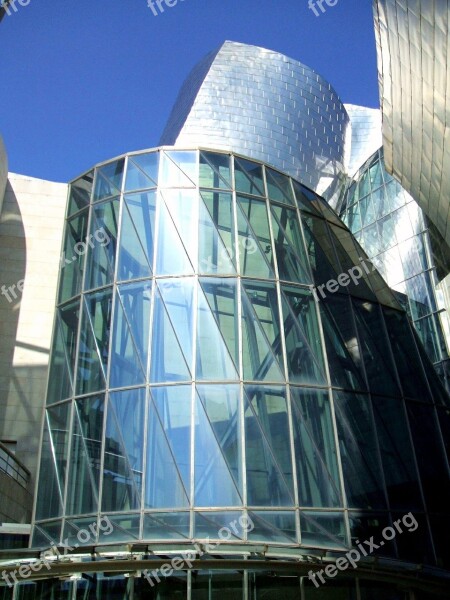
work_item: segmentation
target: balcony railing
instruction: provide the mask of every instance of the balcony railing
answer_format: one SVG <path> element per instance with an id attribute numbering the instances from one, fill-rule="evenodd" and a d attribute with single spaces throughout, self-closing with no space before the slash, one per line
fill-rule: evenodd
<path id="1" fill-rule="evenodd" d="M 22 464 L 6 446 L 0 442 L 0 471 L 2 471 L 18 482 L 22 487 L 27 488 L 30 477 L 30 473 L 26 467 Z"/>

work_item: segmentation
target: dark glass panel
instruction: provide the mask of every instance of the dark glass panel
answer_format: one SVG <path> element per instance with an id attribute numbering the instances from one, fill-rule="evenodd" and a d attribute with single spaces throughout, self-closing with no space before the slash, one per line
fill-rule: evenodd
<path id="1" fill-rule="evenodd" d="M 291 386 L 292 412 L 296 461 L 297 467 L 297 477 L 299 489 L 299 506 L 316 507 L 338 507 L 342 505 L 337 458 L 337 452 L 328 392 L 320 390 L 310 390 Z"/>
<path id="2" fill-rule="evenodd" d="M 305 546 L 312 546 L 318 548 L 342 549 L 348 546 L 343 512 L 326 512 L 300 511 L 301 544 Z"/>
<path id="3" fill-rule="evenodd" d="M 370 402 L 366 396 L 349 393 L 334 391 L 336 416 L 343 473 L 346 490 L 347 503 L 349 507 L 370 509 L 379 508 L 386 508 L 386 499 L 378 451 Z"/>
<path id="4" fill-rule="evenodd" d="M 278 598 L 285 600 L 298 600 L 301 598 L 300 593 L 300 581 L 298 577 L 292 575 L 282 576 L 275 576 L 271 573 L 249 572 L 249 597 L 252 600 L 266 600 Z"/>
<path id="5" fill-rule="evenodd" d="M 116 199 L 96 205 L 92 208 L 90 230 L 90 243 L 87 252 L 85 289 L 91 289 L 104 286 L 112 282 L 114 276 L 118 229 L 119 209 L 119 199 Z"/>
<path id="6" fill-rule="evenodd" d="M 395 584 L 370 581 L 364 581 L 360 580 L 359 584 L 361 600 L 410 600 L 409 592 L 396 588 Z M 422 600 L 418 595 L 416 600 Z"/>
<path id="7" fill-rule="evenodd" d="M 354 324 L 352 311 L 349 298 L 340 294 L 328 295 L 319 305 L 327 352 L 328 366 L 332 385 L 334 386 L 359 390 L 366 390 L 367 386 L 364 382 L 363 368 L 358 340 Z"/>
<path id="8" fill-rule="evenodd" d="M 91 171 L 70 184 L 68 214 L 69 217 L 89 205 L 93 182 L 93 171 Z"/>
<path id="9" fill-rule="evenodd" d="M 123 387 L 131 385 L 137 385 L 145 382 L 146 376 L 148 353 L 151 292 L 151 283 L 147 281 L 119 286 L 115 299 L 115 311 L 113 331 L 113 341 L 110 365 L 110 387 Z"/>
<path id="10" fill-rule="evenodd" d="M 314 215 L 320 216 L 321 214 L 318 206 L 320 202 L 317 195 L 313 192 L 304 186 L 293 179 L 292 180 L 293 187 L 299 210 L 306 211 Z"/>
<path id="11" fill-rule="evenodd" d="M 266 174 L 267 188 L 269 200 L 290 204 L 289 205 L 295 206 L 295 202 L 289 178 L 285 175 L 278 172 L 268 167 L 265 168 Z"/>
<path id="12" fill-rule="evenodd" d="M 266 543 L 283 544 L 297 544 L 297 537 L 295 512 L 291 511 L 254 511 L 249 513 L 249 520 L 253 526 L 248 535 L 249 540 L 253 542 L 258 541 Z"/>
<path id="13" fill-rule="evenodd" d="M 157 539 L 164 540 L 180 540 L 190 538 L 190 512 L 172 512 L 170 513 L 158 513 L 144 514 L 143 535 L 143 540 L 153 540 Z"/>
<path id="14" fill-rule="evenodd" d="M 199 183 L 200 187 L 231 189 L 230 155 L 200 151 L 200 164 Z"/>
<path id="15" fill-rule="evenodd" d="M 248 193 L 248 194 L 264 196 L 264 186 L 262 165 L 243 159 L 235 157 L 234 159 L 235 181 L 235 188 L 237 192 Z"/>
<path id="16" fill-rule="evenodd" d="M 234 232 L 234 222 L 232 198 L 231 194 L 225 193 L 201 191 L 199 226 L 199 238 L 198 242 L 199 248 L 198 264 L 200 273 L 209 274 L 236 274 L 236 262 Z M 244 253 L 247 249 L 248 243 L 239 250 Z"/>
<path id="17" fill-rule="evenodd" d="M 403 390 L 405 395 L 414 398 L 431 403 L 431 399 L 422 363 L 419 356 L 416 346 L 416 338 L 412 330 L 406 315 L 402 312 L 383 307 L 383 311 L 386 323 L 387 330 L 390 340 L 392 350 Z"/>
<path id="18" fill-rule="evenodd" d="M 141 388 L 113 393 L 110 393 L 108 405 L 105 438 L 105 455 L 103 473 L 102 511 L 120 511 L 140 509 L 141 499 L 143 461 L 145 389 Z"/>
<path id="19" fill-rule="evenodd" d="M 322 290 L 328 282 L 333 279 L 337 279 L 337 274 L 341 272 L 340 267 L 329 235 L 327 223 L 323 220 L 309 215 L 302 215 L 302 220 L 304 229 L 307 255 L 312 269 L 314 279 L 316 286 L 322 285 Z"/>
<path id="20" fill-rule="evenodd" d="M 65 231 L 64 249 L 60 264 L 61 272 L 60 276 L 58 302 L 62 302 L 80 293 L 82 285 L 84 264 L 84 255 L 86 251 L 87 230 L 88 210 L 67 221 Z"/>
<path id="21" fill-rule="evenodd" d="M 123 158 L 96 169 L 95 187 L 93 197 L 94 202 L 101 200 L 108 197 L 120 194 L 121 188 L 124 165 L 124 160 Z"/>
<path id="22" fill-rule="evenodd" d="M 320 334 L 315 303 L 310 292 L 300 288 L 291 288 L 283 286 L 281 299 L 283 316 L 283 328 L 285 336 L 289 378 L 291 382 L 313 385 L 320 384 L 326 384 L 326 378 L 324 374 L 324 364 Z"/>
<path id="23" fill-rule="evenodd" d="M 375 393 L 386 394 L 396 396 L 400 396 L 400 391 L 398 387 L 389 343 L 385 332 L 385 328 L 379 305 L 353 299 L 353 304 L 358 334 L 360 341 L 361 349 L 370 390 Z"/>
<path id="24" fill-rule="evenodd" d="M 158 170 L 159 152 L 154 152 L 152 153 L 140 154 L 129 156 L 128 160 L 127 173 L 125 185 L 125 191 L 127 191 L 156 187 L 158 176 Z"/>
<path id="25" fill-rule="evenodd" d="M 132 592 L 134 577 L 125 578 L 123 574 L 116 576 L 110 574 L 100 573 L 95 573 L 94 576 L 89 573 L 85 573 L 76 583 L 76 591 L 75 600 L 92 600 L 96 599 L 115 600 L 129 600 L 132 596 Z M 145 583 L 148 588 L 148 582 Z M 150 599 L 152 596 L 146 596 Z"/>
<path id="26" fill-rule="evenodd" d="M 192 598 L 196 600 L 242 600 L 243 596 L 243 573 L 224 573 L 213 571 L 201 571 L 196 574 L 192 581 Z"/>
<path id="27" fill-rule="evenodd" d="M 387 513 L 379 513 L 373 512 L 369 513 L 350 511 L 349 518 L 352 546 L 356 547 L 359 543 L 370 555 L 381 556 L 397 557 L 395 538 L 389 541 L 382 538 L 383 529 L 391 526 L 392 521 Z M 368 544 L 373 539 L 378 547 L 370 549 Z"/>
<path id="28" fill-rule="evenodd" d="M 57 310 L 55 324 L 54 336 L 51 354 L 47 398 L 47 403 L 50 404 L 71 396 L 73 391 L 74 372 L 76 355 L 76 348 L 79 317 L 79 301 L 77 301 L 61 307 Z"/>
<path id="29" fill-rule="evenodd" d="M 272 206 L 272 224 L 274 239 L 275 251 L 277 259 L 278 270 L 280 279 L 291 281 L 295 283 L 313 283 L 309 271 L 298 219 L 298 213 L 293 210 L 277 206 Z"/>
<path id="30" fill-rule="evenodd" d="M 430 534 L 427 520 L 425 516 L 420 514 L 410 512 L 406 513 L 392 513 L 393 529 L 400 559 L 419 564 L 434 565 L 435 561 L 434 553 L 431 545 Z M 391 537 L 393 532 L 388 532 Z"/>
<path id="31" fill-rule="evenodd" d="M 282 345 L 276 287 L 271 284 L 244 281 L 242 289 L 243 349 L 243 357 L 244 379 L 258 381 L 279 381 L 284 379 L 284 373 L 282 353 Z"/>
<path id="32" fill-rule="evenodd" d="M 444 516 L 430 516 L 430 522 L 432 535 L 437 558 L 437 565 L 441 568 L 449 570 L 450 568 L 450 547 L 448 541 L 450 538 L 450 518 L 448 514 Z"/>
<path id="33" fill-rule="evenodd" d="M 151 276 L 153 264 L 155 232 L 156 192 L 148 192 L 124 196 L 122 216 L 118 272 L 117 276 L 119 280 L 134 279 Z"/>
<path id="34" fill-rule="evenodd" d="M 289 430 L 288 415 L 284 388 L 264 386 L 246 386 L 244 402 L 245 414 L 247 490 L 248 505 L 273 507 L 294 505 L 294 500 L 292 466 L 292 458 L 287 436 Z"/>
<path id="35" fill-rule="evenodd" d="M 356 583 L 354 579 L 346 581 L 341 579 L 333 579 L 330 587 L 321 584 L 321 581 L 317 575 L 316 578 L 312 581 L 305 577 L 303 580 L 304 590 L 304 600 L 359 600 L 357 594 L 356 587 Z M 322 568 L 322 576 L 325 582 L 330 581 L 324 573 Z"/>
<path id="36" fill-rule="evenodd" d="M 373 397 L 373 407 L 385 479 L 389 501 L 391 508 L 408 510 L 419 509 L 423 507 L 419 486 L 419 480 L 416 468 L 414 455 L 411 443 L 403 402 L 397 399 L 377 397 Z"/>
<path id="37" fill-rule="evenodd" d="M 450 474 L 435 411 L 432 407 L 412 402 L 407 402 L 407 408 L 413 441 L 415 449 L 427 509 L 433 512 L 444 512 L 450 504 Z"/>
<path id="38" fill-rule="evenodd" d="M 101 445 L 103 426 L 104 396 L 94 396 L 75 401 L 75 406 L 73 422 L 71 454 L 70 463 L 66 514 L 80 514 L 98 511 L 98 496 L 100 473 L 101 451 Z"/>
<path id="39" fill-rule="evenodd" d="M 235 506 L 243 504 L 242 478 L 242 430 L 240 420 L 240 389 L 238 385 L 216 386 L 210 386 L 203 385 L 197 387 L 197 392 L 195 416 L 195 461 L 194 465 L 195 479 L 195 505 L 208 507 Z"/>
<path id="40" fill-rule="evenodd" d="M 17 585 L 14 596 L 16 600 L 69 600 L 72 598 L 73 590 L 73 582 L 69 581 L 60 581 L 56 579 L 50 579 L 50 580 L 22 583 Z"/>
<path id="41" fill-rule="evenodd" d="M 44 430 L 39 476 L 39 492 L 37 496 L 36 519 L 44 519 L 62 514 L 68 453 L 70 412 L 71 403 L 67 403 L 47 409 L 45 417 Z"/>
<path id="42" fill-rule="evenodd" d="M 180 571 L 174 571 L 173 576 L 164 577 L 160 574 L 158 579 L 149 571 L 147 579 L 144 577 L 135 580 L 133 600 L 187 600 L 188 595 L 187 573 Z"/>
<path id="43" fill-rule="evenodd" d="M 82 394 L 96 391 L 105 388 L 109 346 L 112 299 L 112 289 L 107 289 L 103 291 L 84 296 L 84 300 L 80 339 L 78 364 L 77 385 L 77 393 Z"/>
<path id="44" fill-rule="evenodd" d="M 149 409 L 147 435 L 147 466 L 145 488 L 145 508 L 171 508 L 178 507 L 183 508 L 189 506 L 190 490 L 191 456 L 190 450 L 191 442 L 192 386 L 171 386 L 152 388 Z"/>

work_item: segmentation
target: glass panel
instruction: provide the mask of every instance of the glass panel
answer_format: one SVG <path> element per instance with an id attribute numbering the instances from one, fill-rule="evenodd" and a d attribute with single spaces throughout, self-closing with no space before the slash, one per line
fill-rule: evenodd
<path id="1" fill-rule="evenodd" d="M 286 511 L 255 511 L 248 513 L 254 527 L 249 534 L 249 540 L 253 542 L 260 541 L 265 543 L 286 544 L 297 544 L 297 537 L 295 517 L 295 513 Z"/>
<path id="2" fill-rule="evenodd" d="M 256 195 L 264 196 L 264 185 L 262 169 L 262 165 L 243 159 L 235 157 L 234 159 L 235 177 L 235 191 Z"/>
<path id="3" fill-rule="evenodd" d="M 153 513 L 144 515 L 144 523 L 143 540 L 153 540 L 157 539 L 166 540 L 178 540 L 190 537 L 190 512 L 175 512 L 173 513 Z"/>
<path id="4" fill-rule="evenodd" d="M 200 172 L 199 181 L 200 187 L 232 189 L 231 188 L 230 155 L 207 152 L 200 152 Z"/>
<path id="5" fill-rule="evenodd" d="M 370 403 L 366 396 L 334 391 L 336 416 L 342 465 L 348 506 L 356 508 L 386 508 L 386 501 L 376 439 L 374 429 Z"/>
<path id="6" fill-rule="evenodd" d="M 68 455 L 69 427 L 71 402 L 47 409 L 45 417 L 44 430 L 39 476 L 39 492 L 37 496 L 36 519 L 43 519 L 61 515 L 62 511 Z"/>
<path id="7" fill-rule="evenodd" d="M 60 265 L 60 276 L 58 302 L 62 302 L 80 293 L 82 285 L 84 264 L 84 255 L 86 252 L 87 229 L 88 211 L 85 211 L 66 223 L 64 247 Z"/>
<path id="8" fill-rule="evenodd" d="M 240 196 L 238 196 L 237 209 L 238 240 L 239 248 L 239 258 L 241 273 L 247 276 L 252 276 L 262 278 L 274 278 L 273 267 L 273 253 L 269 228 L 269 224 L 265 202 Z"/>
<path id="9" fill-rule="evenodd" d="M 192 598 L 196 600 L 243 600 L 243 573 L 222 573 L 214 571 L 206 572 L 201 570 L 192 581 Z"/>
<path id="10" fill-rule="evenodd" d="M 77 394 L 83 394 L 99 390 L 105 388 L 106 373 L 108 358 L 112 301 L 112 289 L 107 289 L 103 291 L 84 296 L 84 300 L 79 349 L 77 384 Z"/>
<path id="11" fill-rule="evenodd" d="M 369 540 L 374 539 L 379 547 L 378 549 L 375 548 L 369 553 L 375 555 L 397 557 L 395 538 L 390 541 L 384 540 L 383 546 L 378 542 L 383 540 L 382 533 L 385 528 L 391 526 L 391 520 L 387 513 L 381 514 L 372 512 L 366 514 L 359 512 L 349 512 L 349 517 L 352 545 L 355 546 L 360 543 L 368 542 Z"/>
<path id="12" fill-rule="evenodd" d="M 165 203 L 168 209 L 184 247 L 194 268 L 197 269 L 198 245 L 198 239 L 197 228 L 199 224 L 199 217 L 198 212 L 199 200 L 198 193 L 193 190 L 165 190 L 162 194 Z"/>
<path id="13" fill-rule="evenodd" d="M 156 266 L 156 273 L 161 275 L 166 274 L 170 275 L 181 274 L 193 274 L 193 268 L 181 239 L 171 215 L 161 196 L 158 201 L 159 205 L 158 244 Z M 189 235 L 196 235 L 197 225 L 195 223 L 195 229 L 187 234 L 189 242 Z M 193 246 L 190 250 L 194 260 L 197 260 L 196 253 L 192 254 Z M 194 246 L 196 241 L 192 240 Z"/>
<path id="14" fill-rule="evenodd" d="M 339 294 L 334 294 L 326 297 L 319 305 L 327 352 L 328 366 L 332 385 L 334 386 L 359 390 L 366 390 L 362 368 L 360 348 L 353 321 L 353 316 L 349 299 Z"/>
<path id="15" fill-rule="evenodd" d="M 241 287 L 242 297 L 243 359 L 244 379 L 256 381 L 280 381 L 284 379 L 283 368 L 282 349 L 276 288 L 269 284 L 258 284 L 248 281 Z"/>
<path id="16" fill-rule="evenodd" d="M 300 517 L 301 535 L 302 545 L 320 548 L 342 549 L 347 546 L 347 538 L 343 513 L 335 512 L 324 512 L 300 511 Z"/>
<path id="17" fill-rule="evenodd" d="M 193 319 L 194 315 L 193 298 L 193 280 L 185 278 L 176 280 L 159 280 L 155 296 L 155 307 L 152 337 L 152 349 L 150 373 L 152 382 L 177 381 L 191 379 L 193 356 Z"/>
<path id="18" fill-rule="evenodd" d="M 337 279 L 337 274 L 342 272 L 336 256 L 330 237 L 327 224 L 324 220 L 309 216 L 303 215 L 303 223 L 305 235 L 306 247 L 307 256 L 308 256 L 316 285 L 322 284 L 321 289 L 332 279 Z"/>
<path id="19" fill-rule="evenodd" d="M 156 187 L 158 178 L 158 172 L 159 152 L 133 155 L 128 157 L 127 176 L 126 175 L 125 191 L 127 191 Z"/>
<path id="20" fill-rule="evenodd" d="M 102 511 L 119 511 L 140 509 L 141 498 L 143 461 L 142 455 L 144 443 L 144 416 L 145 388 L 112 393 L 110 393 L 107 414 L 105 441 L 105 457 L 103 473 Z"/>
<path id="21" fill-rule="evenodd" d="M 274 599 L 278 597 L 284 600 L 299 600 L 300 596 L 300 581 L 298 577 L 291 575 L 285 577 L 281 576 L 273 577 L 272 575 L 256 572 L 249 572 L 249 587 L 251 600 L 265 600 Z"/>
<path id="22" fill-rule="evenodd" d="M 65 599 L 69 599 L 72 597 L 73 589 L 73 583 L 69 581 L 60 581 L 52 579 L 54 580 L 49 580 L 24 583 L 17 585 L 15 593 L 15 600 L 41 600 Z"/>
<path id="23" fill-rule="evenodd" d="M 77 580 L 76 587 L 76 600 L 106 599 L 123 600 L 129 600 L 132 596 L 132 592 L 134 577 L 125 578 L 122 574 L 118 576 L 111 576 L 111 574 L 100 573 L 96 573 L 94 577 L 87 575 Z M 149 583 L 145 582 L 147 588 Z"/>
<path id="24" fill-rule="evenodd" d="M 108 519 L 110 527 L 99 533 L 99 544 L 109 544 L 119 542 L 132 542 L 139 539 L 140 518 L 140 514 L 122 514 L 120 515 L 110 515 L 102 517 L 102 519 Z M 125 599 L 128 600 L 128 595 Z"/>
<path id="25" fill-rule="evenodd" d="M 69 216 L 88 206 L 90 202 L 90 198 L 92 190 L 94 172 L 91 171 L 70 184 L 68 215 Z"/>
<path id="26" fill-rule="evenodd" d="M 163 577 L 157 579 L 149 572 L 146 578 L 135 579 L 134 594 L 133 599 L 158 600 L 187 600 L 188 594 L 187 572 L 173 570 L 173 576 Z M 180 562 L 176 562 L 174 566 L 179 566 Z M 182 557 L 181 562 L 185 562 Z M 175 561 L 176 557 L 171 560 Z"/>
<path id="27" fill-rule="evenodd" d="M 236 306 L 236 290 L 233 282 L 229 283 L 225 280 L 214 280 L 210 283 L 203 279 L 205 290 L 199 285 L 198 292 L 197 333 L 196 378 L 202 380 L 238 380 L 237 343 L 238 345 L 236 317 L 237 313 Z"/>
<path id="28" fill-rule="evenodd" d="M 405 515 L 404 513 L 392 513 L 392 521 L 398 525 L 393 528 L 397 532 L 397 526 L 401 528 L 402 534 L 398 534 L 395 539 L 398 549 L 398 553 L 401 560 L 406 560 L 418 564 L 432 565 L 436 563 L 431 542 L 427 518 L 423 515 L 409 512 Z"/>
<path id="29" fill-rule="evenodd" d="M 299 288 L 290 288 L 282 286 L 283 329 L 285 334 L 288 369 L 290 381 L 298 383 L 313 384 L 327 383 L 324 373 L 324 365 L 321 342 L 315 303 L 310 292 Z"/>
<path id="30" fill-rule="evenodd" d="M 147 464 L 145 490 L 145 508 L 181 508 L 189 506 L 191 461 L 190 456 L 192 389 L 190 385 L 152 388 L 149 403 L 149 408 L 147 442 Z"/>
<path id="31" fill-rule="evenodd" d="M 52 346 L 48 385 L 47 400 L 48 405 L 68 397 L 72 395 L 73 387 L 77 337 L 79 318 L 79 300 L 64 306 L 57 310 L 56 316 L 54 337 Z"/>
<path id="32" fill-rule="evenodd" d="M 287 438 L 289 430 L 287 407 L 284 388 L 263 386 L 247 386 L 245 393 L 244 403 L 245 413 L 246 450 L 247 490 L 248 505 L 273 507 L 282 506 L 293 506 L 294 502 L 292 466 L 290 447 Z"/>
<path id="33" fill-rule="evenodd" d="M 306 211 L 312 214 L 318 216 L 322 214 L 318 207 L 320 205 L 320 201 L 317 195 L 313 192 L 293 179 L 292 180 L 293 187 L 298 207 L 301 211 Z"/>
<path id="34" fill-rule="evenodd" d="M 329 400 L 327 391 L 309 390 L 295 387 L 291 387 L 295 452 L 297 464 L 297 476 L 299 488 L 299 506 L 324 507 L 339 507 L 342 503 L 337 462 L 337 453 Z"/>
<path id="35" fill-rule="evenodd" d="M 162 161 L 161 172 L 159 184 L 162 187 L 195 187 L 197 179 L 197 152 L 175 151 L 168 151 L 161 154 Z"/>
<path id="36" fill-rule="evenodd" d="M 239 415 L 240 399 L 240 391 L 239 386 L 229 385 L 225 386 L 197 386 L 197 392 L 195 422 L 195 506 L 234 506 L 242 504 L 242 452 L 241 443 L 242 435 Z"/>
<path id="37" fill-rule="evenodd" d="M 33 545 L 36 547 L 47 548 L 53 545 L 60 545 L 62 520 L 56 520 L 54 521 L 48 521 L 44 523 L 36 523 L 33 535 Z"/>
<path id="38" fill-rule="evenodd" d="M 445 516 L 433 517 L 430 518 L 431 529 L 437 558 L 437 564 L 440 568 L 449 570 L 450 564 L 450 549 L 448 543 L 450 532 L 450 519 L 448 515 Z"/>
<path id="39" fill-rule="evenodd" d="M 206 192 L 201 192 L 199 223 L 199 255 L 198 259 L 199 271 L 206 274 L 236 274 L 236 263 L 235 252 L 233 207 L 231 194 L 214 192 Z M 243 248 L 244 252 L 248 248 Z"/>
<path id="40" fill-rule="evenodd" d="M 361 600 L 410 600 L 409 592 L 393 589 L 393 584 L 369 581 L 360 581 L 359 583 L 361 598 Z M 417 595 L 417 600 L 426 600 Z"/>
<path id="41" fill-rule="evenodd" d="M 279 278 L 297 283 L 312 283 L 312 279 L 309 272 L 305 254 L 305 250 L 296 211 L 276 206 L 272 206 L 272 222 L 275 250 L 277 258 Z"/>
<path id="42" fill-rule="evenodd" d="M 115 299 L 114 333 L 110 365 L 110 387 L 122 387 L 144 383 L 148 357 L 149 327 L 149 321 L 151 298 L 151 282 L 144 281 L 138 283 L 119 286 Z"/>
<path id="43" fill-rule="evenodd" d="M 108 534 L 112 533 L 112 525 L 108 518 L 109 517 L 102 516 L 98 523 L 97 515 L 92 515 L 87 517 L 70 519 L 65 519 L 64 528 L 62 537 L 64 544 L 78 547 L 81 545 L 95 545 L 98 541 L 98 535 L 100 531 Z"/>
<path id="44" fill-rule="evenodd" d="M 396 399 L 373 397 L 373 407 L 386 485 L 391 508 L 410 510 L 422 508 L 422 502 L 419 488 L 417 471 L 408 428 L 405 416 L 403 403 Z"/>
<path id="45" fill-rule="evenodd" d="M 194 537 L 198 539 L 208 539 L 220 540 L 218 546 L 223 541 L 235 541 L 244 539 L 245 532 L 251 525 L 250 520 L 243 516 L 242 512 L 233 511 L 221 512 L 213 512 L 209 511 L 204 513 L 194 512 L 195 520 Z"/>
<path id="46" fill-rule="evenodd" d="M 122 178 L 124 166 L 124 159 L 122 159 L 115 161 L 97 169 L 96 172 L 95 187 L 93 197 L 94 202 L 101 200 L 108 197 L 120 194 Z"/>
<path id="47" fill-rule="evenodd" d="M 124 196 L 122 216 L 118 273 L 118 280 L 124 280 L 141 278 L 151 276 L 152 272 L 154 250 L 155 230 L 156 192 L 149 192 Z"/>
<path id="48" fill-rule="evenodd" d="M 98 508 L 98 494 L 100 474 L 101 445 L 103 425 L 104 397 L 99 395 L 75 401 L 73 426 L 67 502 L 66 514 L 79 514 L 96 512 Z"/>
<path id="49" fill-rule="evenodd" d="M 114 277 L 115 265 L 115 258 L 117 242 L 119 211 L 119 199 L 114 200 L 96 205 L 92 208 L 92 217 L 90 227 L 90 235 L 91 243 L 89 244 L 86 269 L 86 278 L 85 289 L 90 289 L 103 286 L 111 283 Z M 92 238 L 98 239 L 100 237 L 101 242 L 95 243 Z"/>
<path id="50" fill-rule="evenodd" d="M 273 170 L 268 167 L 265 168 L 266 173 L 267 189 L 269 199 L 280 202 L 289 204 L 295 206 L 293 192 L 291 187 L 290 180 L 287 176 Z"/>

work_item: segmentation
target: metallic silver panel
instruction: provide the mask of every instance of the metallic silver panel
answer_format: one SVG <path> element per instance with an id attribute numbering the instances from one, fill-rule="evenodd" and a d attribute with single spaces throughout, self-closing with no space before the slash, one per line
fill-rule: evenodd
<path id="1" fill-rule="evenodd" d="M 0 138 L 0 214 L 2 208 L 8 173 L 8 161 L 5 147 L 1 135 Z"/>
<path id="2" fill-rule="evenodd" d="M 355 105 L 345 104 L 345 108 L 350 118 L 351 130 L 351 138 L 346 145 L 351 149 L 346 154 L 346 171 L 349 176 L 353 177 L 358 169 L 382 146 L 381 121 L 381 111 L 378 109 L 373 109 Z"/>
<path id="3" fill-rule="evenodd" d="M 276 52 L 253 46 L 227 41 L 219 49 L 196 66 L 184 84 L 160 141 L 160 145 L 193 146 L 207 146 L 237 152 L 257 160 L 264 161 L 292 176 L 328 199 L 332 198 L 338 188 L 344 168 L 344 153 L 348 116 L 336 92 L 319 74 L 301 63 Z"/>

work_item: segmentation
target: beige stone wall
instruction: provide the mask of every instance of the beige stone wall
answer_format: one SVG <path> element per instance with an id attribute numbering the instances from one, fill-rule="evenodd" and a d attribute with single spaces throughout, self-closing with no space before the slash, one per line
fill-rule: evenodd
<path id="1" fill-rule="evenodd" d="M 32 473 L 31 491 L 33 488 L 37 465 L 43 409 L 45 400 L 48 360 L 51 340 L 67 191 L 67 185 L 45 181 L 25 176 L 9 174 L 0 221 L 0 435 L 0 441 L 17 441 L 16 455 Z M 24 280 L 23 293 L 17 288 L 20 280 Z"/>

